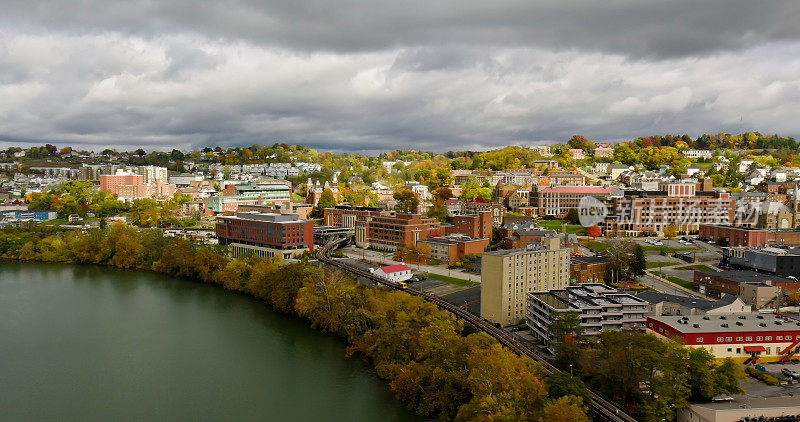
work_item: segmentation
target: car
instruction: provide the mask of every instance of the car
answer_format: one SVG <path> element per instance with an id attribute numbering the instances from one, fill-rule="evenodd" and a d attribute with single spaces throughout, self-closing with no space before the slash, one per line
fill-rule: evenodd
<path id="1" fill-rule="evenodd" d="M 758 370 L 762 372 L 766 372 L 766 368 L 762 365 L 754 365 L 754 367 Z"/>
<path id="2" fill-rule="evenodd" d="M 664 246 L 664 243 L 660 241 L 655 241 L 653 244 L 653 245 L 658 246 Z"/>
<path id="3" fill-rule="evenodd" d="M 790 378 L 795 379 L 800 379 L 800 372 L 797 371 L 792 369 L 787 368 L 783 368 L 781 371 L 782 374 Z"/>
<path id="4" fill-rule="evenodd" d="M 799 279 L 795 276 L 790 275 L 786 277 L 793 280 L 795 280 Z"/>

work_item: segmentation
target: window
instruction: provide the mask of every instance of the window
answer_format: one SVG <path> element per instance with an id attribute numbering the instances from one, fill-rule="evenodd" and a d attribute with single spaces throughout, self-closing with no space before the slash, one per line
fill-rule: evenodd
<path id="1" fill-rule="evenodd" d="M 697 343 L 702 343 L 704 341 L 703 337 L 697 337 L 696 340 Z"/>
<path id="2" fill-rule="evenodd" d="M 747 336 L 746 339 L 746 341 L 752 341 L 752 336 Z"/>
<path id="3" fill-rule="evenodd" d="M 719 344 L 720 343 L 724 341 L 723 337 L 718 337 L 717 336 L 716 340 Z"/>
<path id="4" fill-rule="evenodd" d="M 756 339 L 758 341 L 763 341 L 763 337 L 761 336 L 757 336 Z"/>
<path id="5" fill-rule="evenodd" d="M 726 336 L 725 341 L 728 342 L 732 341 L 732 337 L 727 337 Z"/>
<path id="6" fill-rule="evenodd" d="M 772 340 L 772 336 L 766 336 L 765 339 L 765 341 L 770 341 Z"/>
<path id="7" fill-rule="evenodd" d="M 783 336 L 776 336 L 776 340 L 781 341 L 779 340 L 783 340 Z"/>

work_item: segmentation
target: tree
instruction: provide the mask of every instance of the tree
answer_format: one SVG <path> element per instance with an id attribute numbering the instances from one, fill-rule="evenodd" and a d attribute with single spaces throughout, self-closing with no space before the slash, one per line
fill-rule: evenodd
<path id="1" fill-rule="evenodd" d="M 646 268 L 647 268 L 645 255 L 644 250 L 640 244 L 636 244 L 634 253 L 634 257 L 631 266 L 631 271 L 634 277 L 640 277 L 646 274 Z"/>
<path id="2" fill-rule="evenodd" d="M 675 225 L 670 224 L 670 225 L 665 226 L 663 230 L 664 237 L 670 239 L 675 237 L 679 234 Z"/>
<path id="3" fill-rule="evenodd" d="M 406 189 L 402 189 L 402 190 L 395 192 L 393 196 L 397 203 L 396 207 L 396 211 L 400 213 L 416 213 L 419 204 L 419 200 L 416 194 L 410 190 Z"/>
<path id="4" fill-rule="evenodd" d="M 332 208 L 337 205 L 337 201 L 336 201 L 332 191 L 329 189 L 324 189 L 323 193 L 321 194 L 317 204 L 310 214 L 310 217 L 315 218 L 322 218 L 324 215 L 324 209 L 328 208 Z"/>
<path id="5" fill-rule="evenodd" d="M 566 221 L 571 224 L 580 224 L 580 220 L 578 210 L 575 208 L 570 208 L 566 216 Z"/>

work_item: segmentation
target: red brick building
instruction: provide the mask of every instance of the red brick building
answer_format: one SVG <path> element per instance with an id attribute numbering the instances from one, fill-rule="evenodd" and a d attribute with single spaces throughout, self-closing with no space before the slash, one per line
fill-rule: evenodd
<path id="1" fill-rule="evenodd" d="M 313 220 L 301 220 L 297 215 L 269 213 L 251 211 L 247 212 L 239 212 L 234 216 L 220 216 L 216 225 L 216 234 L 221 245 L 230 245 L 234 256 L 249 252 L 265 257 L 279 256 L 282 260 L 294 257 L 306 251 L 312 252 L 314 248 L 313 237 Z"/>
<path id="2" fill-rule="evenodd" d="M 393 216 L 371 216 L 355 222 L 355 234 L 356 246 L 364 248 L 373 248 L 385 250 L 395 250 L 405 247 L 414 247 L 419 240 L 431 237 L 441 236 L 445 235 L 445 230 L 437 220 L 433 218 L 424 217 L 418 214 L 409 214 L 399 213 Z"/>
<path id="3" fill-rule="evenodd" d="M 501 227 L 506 210 L 505 206 L 499 203 L 491 203 L 472 201 L 474 202 L 466 202 L 462 203 L 461 215 L 477 214 L 483 211 L 491 211 L 492 223 L 494 227 Z"/>
<path id="4" fill-rule="evenodd" d="M 662 232 L 666 226 L 674 226 L 680 232 L 690 232 L 699 230 L 700 226 L 704 224 L 728 224 L 734 219 L 735 203 L 727 192 L 718 192 L 686 197 L 669 196 L 663 191 L 656 192 L 630 192 L 619 198 L 613 198 L 611 215 L 605 222 L 606 228 L 605 232 L 623 235 L 638 235 L 644 232 Z"/>
<path id="5" fill-rule="evenodd" d="M 477 214 L 459 215 L 453 217 L 452 226 L 446 227 L 447 234 L 451 234 L 460 233 L 468 236 L 472 238 L 487 238 L 491 239 L 492 235 L 493 221 L 491 211 L 481 211 Z"/>
<path id="6" fill-rule="evenodd" d="M 429 258 L 436 259 L 451 264 L 469 254 L 477 255 L 483 253 L 488 246 L 491 240 L 490 238 L 474 238 L 464 235 L 447 235 L 449 236 L 432 237 L 419 240 L 417 244 L 424 244 L 429 248 L 430 252 Z"/>
<path id="7" fill-rule="evenodd" d="M 610 195 L 613 189 L 596 186 L 556 186 L 554 187 L 534 188 L 531 195 L 531 206 L 536 209 L 535 213 L 541 216 L 551 216 L 557 218 L 564 218 L 571 209 L 577 209 L 582 198 L 588 196 L 592 196 L 602 200 Z"/>
<path id="8" fill-rule="evenodd" d="M 726 225 L 717 225 L 708 224 L 700 226 L 699 236 L 703 239 L 716 240 L 720 238 L 726 238 L 729 246 L 757 246 L 768 245 L 773 246 L 782 245 L 795 246 L 800 245 L 800 230 L 761 229 L 737 227 Z"/>

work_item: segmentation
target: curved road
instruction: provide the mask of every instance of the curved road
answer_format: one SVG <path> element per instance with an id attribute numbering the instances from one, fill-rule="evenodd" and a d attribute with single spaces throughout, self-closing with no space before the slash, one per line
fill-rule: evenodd
<path id="1" fill-rule="evenodd" d="M 452 313 L 463 320 L 492 336 L 505 346 L 519 355 L 524 355 L 540 363 L 549 372 L 553 373 L 561 371 L 551 364 L 534 350 L 516 341 L 511 334 L 471 313 L 434 295 L 411 288 L 403 289 L 400 285 L 376 276 L 369 272 L 349 265 L 342 261 L 331 259 L 330 254 L 332 250 L 346 243 L 348 239 L 344 238 L 332 241 L 318 248 L 315 255 L 319 261 L 334 267 L 341 269 L 359 277 L 363 277 L 383 286 L 396 290 L 400 290 L 412 295 L 419 296 L 425 300 L 434 303 L 441 309 Z M 604 420 L 616 422 L 636 422 L 635 419 L 617 407 L 594 392 L 589 390 L 593 408 L 596 416 Z"/>

